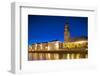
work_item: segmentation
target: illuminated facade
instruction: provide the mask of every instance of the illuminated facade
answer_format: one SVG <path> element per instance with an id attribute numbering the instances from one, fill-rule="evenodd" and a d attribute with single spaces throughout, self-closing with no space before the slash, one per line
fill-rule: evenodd
<path id="1" fill-rule="evenodd" d="M 64 59 L 74 59 L 87 58 L 88 56 L 88 52 L 87 54 L 88 50 L 88 39 L 85 37 L 74 38 L 70 38 L 70 32 L 69 28 L 68 23 L 66 23 L 64 29 L 64 42 L 58 41 L 59 40 L 54 40 L 49 42 L 37 43 L 30 45 L 29 44 L 28 50 L 29 48 L 28 53 L 28 59 L 31 60 L 49 60 Z"/>

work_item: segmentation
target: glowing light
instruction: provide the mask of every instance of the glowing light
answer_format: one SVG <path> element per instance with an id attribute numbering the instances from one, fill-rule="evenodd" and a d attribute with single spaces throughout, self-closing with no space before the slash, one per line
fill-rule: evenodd
<path id="1" fill-rule="evenodd" d="M 67 59 L 70 59 L 70 54 L 67 54 Z"/>
<path id="2" fill-rule="evenodd" d="M 63 43 L 63 48 L 69 48 L 67 49 L 76 48 L 87 47 L 87 44 L 85 44 L 89 42 L 86 41 L 79 41 L 75 42 L 71 42 Z"/>
<path id="3" fill-rule="evenodd" d="M 48 50 L 50 50 L 50 46 L 48 46 Z"/>
<path id="4" fill-rule="evenodd" d="M 56 49 L 58 50 L 59 48 L 59 43 L 57 41 L 55 44 Z"/>
<path id="5" fill-rule="evenodd" d="M 35 50 L 37 50 L 37 44 L 35 44 Z"/>
<path id="6" fill-rule="evenodd" d="M 40 48 L 41 46 L 41 51 L 43 49 L 42 44 L 41 42 Z"/>
<path id="7" fill-rule="evenodd" d="M 73 42 L 77 44 L 78 43 L 82 44 L 80 43 L 86 43 L 88 41 L 76 41 L 78 42 Z"/>
<path id="8" fill-rule="evenodd" d="M 73 56 L 76 54 L 71 54 L 71 59 L 72 59 L 76 58 Z"/>
<path id="9" fill-rule="evenodd" d="M 58 54 L 54 54 L 54 58 L 57 59 L 59 59 L 59 55 Z"/>
<path id="10" fill-rule="evenodd" d="M 48 59 L 51 59 L 51 55 L 49 53 L 48 55 Z"/>
<path id="11" fill-rule="evenodd" d="M 80 58 L 80 54 L 76 54 L 76 59 L 79 59 Z"/>
<path id="12" fill-rule="evenodd" d="M 48 50 L 48 47 L 46 45 L 45 49 Z"/>

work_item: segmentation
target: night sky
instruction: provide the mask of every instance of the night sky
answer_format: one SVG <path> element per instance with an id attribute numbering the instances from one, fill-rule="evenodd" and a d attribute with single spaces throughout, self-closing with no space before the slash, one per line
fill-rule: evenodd
<path id="1" fill-rule="evenodd" d="M 61 16 L 51 16 L 35 15 L 28 15 L 28 44 L 38 43 L 42 42 L 46 42 L 54 40 L 58 40 L 63 42 L 64 40 L 64 26 L 66 22 L 69 23 L 70 34 L 71 38 L 85 36 L 89 35 L 88 34 L 88 18 L 86 17 L 77 17 Z"/>

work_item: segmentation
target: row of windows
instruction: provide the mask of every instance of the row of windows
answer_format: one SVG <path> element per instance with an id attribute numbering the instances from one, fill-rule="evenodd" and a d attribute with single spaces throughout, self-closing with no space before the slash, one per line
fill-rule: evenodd
<path id="1" fill-rule="evenodd" d="M 88 44 L 86 43 L 64 43 L 63 46 L 63 48 L 69 48 L 67 49 L 74 48 L 87 48 L 88 46 Z"/>
<path id="2" fill-rule="evenodd" d="M 39 50 L 53 50 L 64 49 L 62 48 L 67 49 L 81 48 L 88 48 L 88 43 L 87 42 L 81 43 L 70 42 L 68 43 L 62 43 L 62 46 L 61 44 L 60 46 L 61 42 L 60 44 L 58 42 L 57 44 L 55 43 L 50 45 L 50 43 L 47 47 L 47 45 L 37 45 L 39 46 L 34 45 L 30 46 L 29 49 L 30 51 Z"/>

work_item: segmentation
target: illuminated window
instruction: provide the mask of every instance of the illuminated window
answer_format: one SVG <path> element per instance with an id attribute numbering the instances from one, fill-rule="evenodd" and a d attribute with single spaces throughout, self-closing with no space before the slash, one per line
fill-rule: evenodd
<path id="1" fill-rule="evenodd" d="M 37 50 L 37 44 L 35 44 L 35 50 Z"/>
<path id="2" fill-rule="evenodd" d="M 48 50 L 50 50 L 50 46 L 48 46 Z"/>
<path id="3" fill-rule="evenodd" d="M 59 48 L 59 43 L 57 41 L 55 44 L 56 50 L 60 49 Z"/>
<path id="4" fill-rule="evenodd" d="M 42 51 L 42 48 L 43 50 L 42 42 L 40 46 Z"/>

